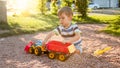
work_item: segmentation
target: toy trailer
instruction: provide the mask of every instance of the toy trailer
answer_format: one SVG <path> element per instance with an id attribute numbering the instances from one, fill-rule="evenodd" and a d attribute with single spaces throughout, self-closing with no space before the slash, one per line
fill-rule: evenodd
<path id="1" fill-rule="evenodd" d="M 46 46 L 47 50 L 49 51 L 48 56 L 50 59 L 53 59 L 57 56 L 60 61 L 65 61 L 71 54 L 75 52 L 76 49 L 73 44 L 67 43 L 65 43 L 65 44 L 59 41 L 51 41 L 47 43 Z"/>

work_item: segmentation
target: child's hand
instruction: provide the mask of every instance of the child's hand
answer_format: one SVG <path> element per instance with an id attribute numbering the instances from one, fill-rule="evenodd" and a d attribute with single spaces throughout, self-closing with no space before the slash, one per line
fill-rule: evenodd
<path id="1" fill-rule="evenodd" d="M 69 43 L 68 41 L 64 40 L 63 42 L 64 44 Z"/>
<path id="2" fill-rule="evenodd" d="M 46 48 L 45 42 L 43 40 L 42 45 L 43 46 L 41 47 Z"/>
<path id="3" fill-rule="evenodd" d="M 46 49 L 46 46 L 44 45 L 41 46 L 43 47 L 41 48 Z"/>
<path id="4" fill-rule="evenodd" d="M 65 44 L 67 42 L 63 40 L 62 43 Z"/>
<path id="5" fill-rule="evenodd" d="M 45 42 L 43 40 L 42 45 L 43 46 L 45 46 Z"/>

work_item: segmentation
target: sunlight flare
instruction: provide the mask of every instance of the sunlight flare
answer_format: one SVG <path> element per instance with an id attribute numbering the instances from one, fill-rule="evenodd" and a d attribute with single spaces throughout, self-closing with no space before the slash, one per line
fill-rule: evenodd
<path id="1" fill-rule="evenodd" d="M 14 14 L 20 13 L 18 14 L 24 13 L 22 14 L 28 13 L 26 14 L 30 13 L 34 13 L 36 10 L 37 4 L 37 0 L 8 0 L 7 3 L 7 8 L 11 8 L 9 9 L 12 10 L 14 12 L 16 13 Z"/>

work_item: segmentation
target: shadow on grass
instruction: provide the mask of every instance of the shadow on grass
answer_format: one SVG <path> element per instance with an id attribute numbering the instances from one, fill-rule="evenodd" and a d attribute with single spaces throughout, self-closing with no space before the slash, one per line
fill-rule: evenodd
<path id="1" fill-rule="evenodd" d="M 103 32 L 114 35 L 115 36 L 120 36 L 120 16 L 118 16 L 117 20 L 114 22 L 113 22 L 110 24 L 103 30 L 101 31 Z"/>
<path id="2" fill-rule="evenodd" d="M 3 30 L 11 29 L 11 28 L 8 23 L 4 22 L 0 22 L 0 29 Z"/>
<path id="3" fill-rule="evenodd" d="M 77 21 L 75 22 L 83 24 L 89 24 L 87 23 L 92 24 L 103 24 L 104 23 L 105 25 L 105 22 L 103 22 L 98 19 L 90 18 L 92 17 L 81 18 L 81 16 L 74 16 L 73 21 Z"/>
<path id="4" fill-rule="evenodd" d="M 106 32 L 104 33 L 110 34 L 114 36 L 118 36 L 119 38 L 120 34 L 120 28 L 119 30 L 111 29 L 107 29 L 107 28 L 101 31 L 102 32 Z"/>
<path id="5" fill-rule="evenodd" d="M 3 32 L 4 33 L 0 33 L 0 37 L 6 37 L 16 35 L 25 34 L 29 33 L 33 33 L 33 31 L 28 31 L 22 30 L 20 26 L 18 25 L 20 24 L 15 23 L 14 25 L 13 23 L 11 27 L 8 23 L 3 24 L 3 22 L 0 26 L 1 31 L 3 31 Z M 8 32 L 4 32 L 6 29 L 7 31 Z"/>
<path id="6" fill-rule="evenodd" d="M 52 25 L 54 26 L 52 27 L 58 26 L 58 22 L 57 24 L 58 20 L 58 19 L 56 15 L 50 15 L 52 14 L 46 15 L 38 14 L 40 15 L 36 15 L 30 16 L 36 19 L 41 20 L 47 22 Z"/>
<path id="7" fill-rule="evenodd" d="M 40 23 L 38 22 L 41 21 L 39 22 L 43 21 L 49 25 L 51 26 L 46 26 L 48 25 L 45 26 L 44 24 L 44 28 L 36 28 L 35 26 L 31 26 L 31 23 L 30 26 L 31 27 L 27 28 L 29 26 L 21 26 L 19 22 L 19 24 L 17 23 L 13 23 L 16 22 L 17 19 L 17 16 L 16 19 L 14 16 L 14 18 L 10 18 L 13 20 L 12 22 L 8 22 L 11 24 L 1 24 L 0 27 L 1 29 L 5 29 L 10 31 L 8 32 L 7 32 L 0 34 L 0 37 L 6 37 L 15 35 L 28 34 L 34 33 L 40 31 L 49 31 L 54 28 L 58 26 L 57 21 L 58 20 L 56 16 L 54 15 L 41 15 L 37 14 L 39 15 L 33 15 L 29 18 L 33 17 L 31 18 L 35 18 L 33 19 L 38 20 L 36 19 L 40 20 L 36 22 Z M 30 21 L 26 19 L 25 21 Z M 15 18 L 16 20 L 14 22 L 14 19 Z M 34 22 L 33 20 L 32 24 Z M 42 24 L 41 26 L 43 27 Z"/>

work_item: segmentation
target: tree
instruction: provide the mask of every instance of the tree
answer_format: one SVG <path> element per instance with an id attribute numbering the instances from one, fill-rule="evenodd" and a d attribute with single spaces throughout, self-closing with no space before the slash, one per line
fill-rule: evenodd
<path id="1" fill-rule="evenodd" d="M 83 18 L 87 17 L 87 13 L 88 5 L 88 0 L 75 0 L 75 2 L 77 7 L 78 13 L 79 11 L 82 15 L 82 19 Z"/>
<path id="2" fill-rule="evenodd" d="M 120 7 L 120 0 L 118 2 L 118 7 Z"/>
<path id="3" fill-rule="evenodd" d="M 52 0 L 50 6 L 50 10 L 52 14 L 57 14 L 58 7 L 56 3 L 57 3 L 57 0 Z"/>
<path id="4" fill-rule="evenodd" d="M 61 0 L 61 7 L 67 6 L 71 7 L 71 6 L 73 2 L 73 0 Z"/>
<path id="5" fill-rule="evenodd" d="M 0 1 L 0 23 L 7 23 L 7 12 L 6 5 L 6 1 Z"/>
<path id="6" fill-rule="evenodd" d="M 46 0 L 38 0 L 38 8 L 41 13 L 41 14 L 45 14 L 47 8 L 46 7 Z"/>

